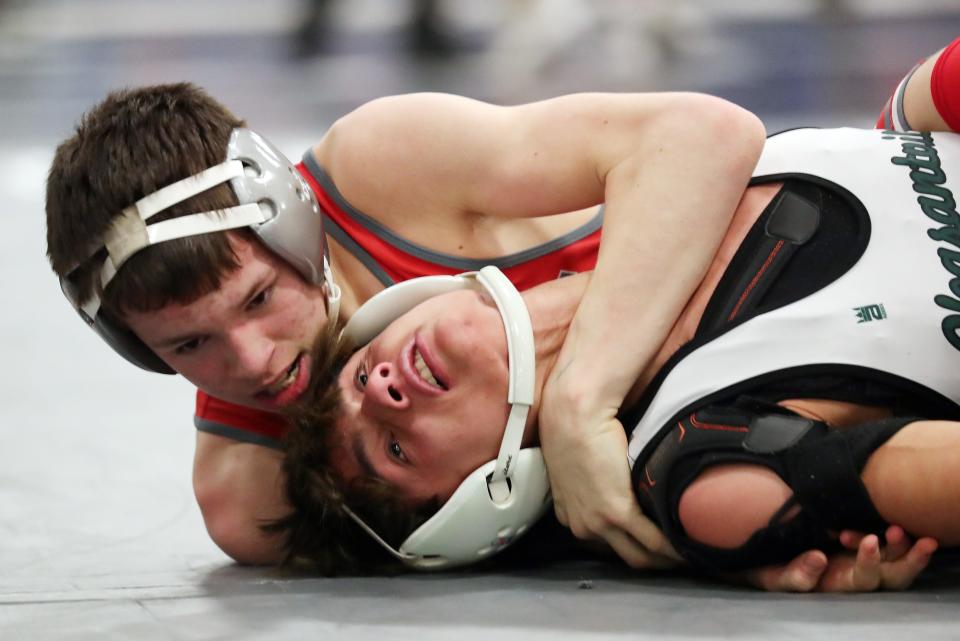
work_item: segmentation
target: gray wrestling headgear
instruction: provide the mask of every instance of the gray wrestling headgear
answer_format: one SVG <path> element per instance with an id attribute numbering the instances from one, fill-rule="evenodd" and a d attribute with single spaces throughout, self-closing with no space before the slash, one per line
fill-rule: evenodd
<path id="1" fill-rule="evenodd" d="M 425 300 L 450 291 L 483 288 L 492 296 L 503 319 L 507 338 L 509 373 L 508 401 L 511 407 L 497 459 L 480 467 L 468 476 L 438 512 L 416 530 L 395 550 L 347 507 L 349 515 L 393 556 L 408 566 L 421 570 L 442 569 L 478 562 L 507 547 L 537 521 L 549 507 L 551 496 L 545 463 L 540 448 L 520 448 L 529 409 L 533 404 L 535 389 L 535 354 L 532 326 L 524 301 L 514 286 L 496 267 L 488 266 L 479 271 L 453 276 L 429 276 L 401 282 L 380 292 L 357 310 L 341 333 L 359 346 L 368 342 L 397 318 Z"/>
<path id="2" fill-rule="evenodd" d="M 146 247 L 178 238 L 244 227 L 249 227 L 266 246 L 289 263 L 310 283 L 325 287 L 329 322 L 335 323 L 339 312 L 340 290 L 333 280 L 326 254 L 321 212 L 313 192 L 292 163 L 275 146 L 250 129 L 233 129 L 228 146 L 227 161 L 160 189 L 129 206 L 113 221 L 104 236 L 104 243 L 60 279 L 62 291 L 81 318 L 118 353 L 132 363 L 146 370 L 170 374 L 176 373 L 132 332 L 99 313 L 101 302 L 96 289 L 89 300 L 81 304 L 71 277 L 79 268 L 105 249 L 107 254 L 100 268 L 99 284 L 104 289 L 129 257 Z M 147 224 L 151 217 L 187 199 L 228 181 L 240 204 L 223 210 L 209 211 Z"/>

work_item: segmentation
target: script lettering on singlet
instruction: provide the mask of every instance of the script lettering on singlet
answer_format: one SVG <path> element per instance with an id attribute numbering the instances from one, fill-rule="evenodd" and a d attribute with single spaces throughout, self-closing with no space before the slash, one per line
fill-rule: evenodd
<path id="1" fill-rule="evenodd" d="M 960 254 L 960 214 L 957 210 L 957 203 L 952 192 L 944 186 L 947 180 L 932 135 L 928 133 L 912 132 L 900 132 L 885 130 L 882 137 L 886 139 L 899 139 L 903 156 L 895 156 L 890 159 L 893 164 L 909 168 L 913 190 L 919 194 L 917 201 L 922 211 L 928 218 L 942 226 L 926 230 L 928 235 L 933 240 L 950 244 L 954 248 L 940 247 L 937 252 L 943 266 L 952 276 L 949 283 L 950 296 L 942 294 L 935 296 L 934 301 L 938 306 L 950 312 L 942 321 L 941 325 L 944 336 L 954 348 L 960 350 Z"/>

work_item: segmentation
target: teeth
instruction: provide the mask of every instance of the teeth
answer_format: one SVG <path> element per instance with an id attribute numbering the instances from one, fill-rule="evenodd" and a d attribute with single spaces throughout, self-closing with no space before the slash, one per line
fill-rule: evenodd
<path id="1" fill-rule="evenodd" d="M 274 395 L 280 392 L 295 381 L 297 375 L 299 370 L 299 358 L 292 370 L 289 371 L 285 377 L 265 390 L 270 394 Z"/>
<path id="2" fill-rule="evenodd" d="M 427 382 L 435 387 L 442 388 L 433 374 L 428 367 L 419 351 L 415 347 L 414 352 L 414 364 L 421 377 Z"/>

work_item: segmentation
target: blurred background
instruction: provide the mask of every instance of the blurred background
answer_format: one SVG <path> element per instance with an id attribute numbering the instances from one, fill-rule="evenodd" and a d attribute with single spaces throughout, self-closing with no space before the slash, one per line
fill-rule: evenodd
<path id="1" fill-rule="evenodd" d="M 897 82 L 914 63 L 960 35 L 959 0 L 591 0 L 0 0 L 0 268 L 4 282 L 0 320 L 0 354 L 3 358 L 0 419 L 0 639 L 87 638 L 156 639 L 296 636 L 318 617 L 334 632 L 355 619 L 331 594 L 355 589 L 357 584 L 291 583 L 233 566 L 207 539 L 190 489 L 193 390 L 182 380 L 139 372 L 110 352 L 72 314 L 46 264 L 43 215 L 45 174 L 56 143 L 68 135 L 81 113 L 113 88 L 186 79 L 201 84 L 296 159 L 340 115 L 376 96 L 415 91 L 447 91 L 501 103 L 517 103 L 575 91 L 697 90 L 722 95 L 760 114 L 770 131 L 800 125 L 870 127 Z M 302 597 L 302 618 L 277 621 L 275 596 Z M 446 598 L 449 583 L 404 583 L 404 587 L 425 600 Z M 624 615 L 613 603 L 605 613 L 609 625 L 619 626 Z M 411 631 L 410 638 L 444 638 L 443 625 L 429 632 Z M 883 604 L 858 620 L 883 619 Z M 652 584 L 633 581 L 623 590 L 646 590 Z M 809 618 L 797 615 L 791 624 L 801 630 Z M 467 619 L 490 622 L 463 606 Z M 527 599 L 528 613 L 543 605 Z M 549 616 L 562 619 L 555 603 Z M 817 638 L 808 630 L 795 638 Z"/>

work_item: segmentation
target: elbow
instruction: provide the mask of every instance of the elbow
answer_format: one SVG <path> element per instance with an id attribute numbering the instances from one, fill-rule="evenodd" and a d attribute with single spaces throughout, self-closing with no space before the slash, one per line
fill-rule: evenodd
<path id="1" fill-rule="evenodd" d="M 194 490 L 207 532 L 214 543 L 228 556 L 239 564 L 257 566 L 280 564 L 284 556 L 284 541 L 281 536 L 269 534 L 261 529 L 263 521 L 257 517 L 244 497 L 231 490 L 231 484 L 194 476 Z"/>
<path id="2" fill-rule="evenodd" d="M 668 113 L 670 131 L 685 131 L 691 140 L 708 149 L 724 161 L 725 165 L 749 176 L 758 161 L 766 140 L 766 130 L 761 120 L 749 110 L 722 98 L 705 94 L 687 93 L 681 94 L 682 105 Z"/>
<path id="3" fill-rule="evenodd" d="M 256 524 L 242 518 L 243 515 L 220 512 L 209 518 L 205 517 L 204 521 L 209 535 L 215 544 L 228 556 L 241 565 L 258 566 L 272 566 L 280 564 L 284 557 L 282 541 L 279 537 L 269 535 L 261 530 Z"/>

